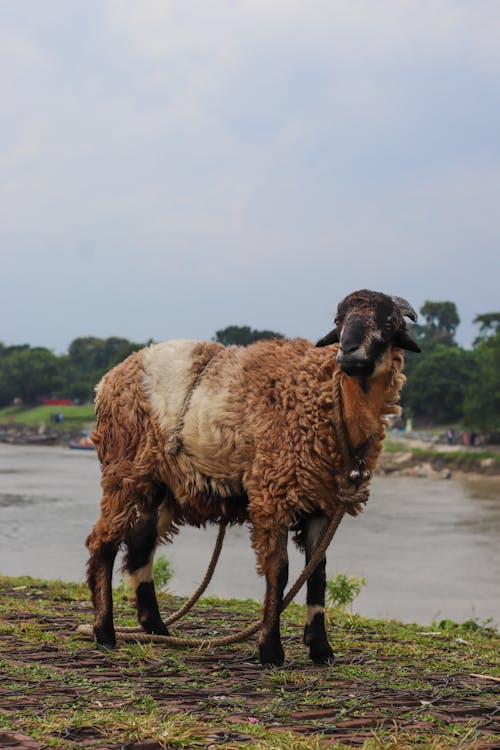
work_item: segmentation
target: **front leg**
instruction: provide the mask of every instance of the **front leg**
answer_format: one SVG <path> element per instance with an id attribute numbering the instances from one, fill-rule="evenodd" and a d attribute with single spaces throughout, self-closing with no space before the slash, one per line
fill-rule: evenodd
<path id="1" fill-rule="evenodd" d="M 266 578 L 266 591 L 263 609 L 262 624 L 259 633 L 259 652 L 260 660 L 263 665 L 280 666 L 284 663 L 284 653 L 280 636 L 280 617 L 283 601 L 283 592 L 288 580 L 287 528 L 282 528 L 278 530 L 266 528 L 259 528 L 253 527 L 252 534 L 252 542 L 257 554 L 259 572 L 264 573 Z"/>
<path id="2" fill-rule="evenodd" d="M 307 582 L 307 621 L 304 631 L 304 643 L 309 646 L 310 658 L 317 664 L 333 663 L 333 652 L 327 638 L 324 613 L 325 605 L 326 569 L 326 558 L 324 555 Z M 314 515 L 304 520 L 302 542 L 305 549 L 306 564 L 309 562 L 328 524 L 328 519 L 322 515 Z"/>

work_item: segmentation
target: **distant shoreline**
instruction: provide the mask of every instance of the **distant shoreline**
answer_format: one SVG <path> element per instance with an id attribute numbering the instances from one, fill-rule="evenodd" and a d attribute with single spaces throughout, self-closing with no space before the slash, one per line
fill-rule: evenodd
<path id="1" fill-rule="evenodd" d="M 500 452 L 496 446 L 487 449 L 454 445 L 434 444 L 430 445 L 421 440 L 408 438 L 404 438 L 400 441 L 394 441 L 393 436 L 388 436 L 376 470 L 378 474 L 385 476 L 410 476 L 437 479 L 448 479 L 459 474 L 486 476 L 500 476 Z"/>
<path id="2" fill-rule="evenodd" d="M 500 477 L 500 450 L 467 447 L 440 445 L 427 445 L 422 441 L 415 439 L 403 439 L 394 443 L 393 437 L 389 435 L 375 472 L 378 476 L 409 476 L 442 480 L 461 475 L 487 477 Z M 11 445 L 28 446 L 53 446 L 64 447 L 81 439 L 83 431 L 75 429 L 60 431 L 48 430 L 42 431 L 23 425 L 0 425 L 0 442 Z"/>

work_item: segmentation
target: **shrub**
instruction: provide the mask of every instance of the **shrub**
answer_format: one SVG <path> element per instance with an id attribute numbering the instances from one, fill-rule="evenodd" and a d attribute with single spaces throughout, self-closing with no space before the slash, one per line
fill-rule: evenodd
<path id="1" fill-rule="evenodd" d="M 354 600 L 359 594 L 363 586 L 367 584 L 364 577 L 348 576 L 342 573 L 338 573 L 333 579 L 329 579 L 326 584 L 326 593 L 327 599 L 332 605 L 344 610 L 351 607 Z"/>
<path id="2" fill-rule="evenodd" d="M 155 588 L 159 591 L 166 588 L 173 575 L 173 568 L 168 559 L 161 555 L 159 555 L 155 560 L 153 567 L 153 577 Z"/>

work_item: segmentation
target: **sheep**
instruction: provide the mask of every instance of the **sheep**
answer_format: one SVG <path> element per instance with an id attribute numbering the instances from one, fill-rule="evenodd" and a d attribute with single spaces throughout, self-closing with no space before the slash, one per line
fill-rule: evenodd
<path id="1" fill-rule="evenodd" d="M 258 572 L 267 578 L 259 640 L 260 663 L 280 666 L 285 659 L 280 637 L 280 613 L 288 572 L 287 539 L 290 528 L 296 533 L 294 539 L 309 560 L 326 525 L 341 502 L 339 489 L 348 469 L 342 457 L 333 418 L 337 409 L 342 416 L 346 440 L 366 479 L 374 469 L 384 437 L 384 415 L 400 411 L 397 403 L 403 382 L 403 350 L 420 351 L 409 336 L 403 315 L 416 321 L 416 313 L 406 300 L 363 289 L 347 296 L 337 307 L 336 327 L 315 345 L 304 339 L 258 341 L 247 348 L 176 339 L 135 352 L 105 375 L 96 388 L 96 428 L 93 436 L 102 470 L 101 513 L 86 542 L 90 553 L 87 569 L 95 616 L 93 630 L 97 644 L 110 649 L 116 645 L 111 585 L 113 565 L 119 546 L 125 547 L 124 567 L 131 579 L 139 623 L 146 633 L 169 634 L 159 612 L 152 575 L 153 556 L 158 543 L 171 540 L 182 524 L 249 523 Z M 325 556 L 307 583 L 307 619 L 303 637 L 314 663 L 332 663 L 333 653 L 325 630 Z M 334 378 L 339 378 L 341 404 L 333 396 Z M 355 515 L 359 507 L 348 509 Z"/>

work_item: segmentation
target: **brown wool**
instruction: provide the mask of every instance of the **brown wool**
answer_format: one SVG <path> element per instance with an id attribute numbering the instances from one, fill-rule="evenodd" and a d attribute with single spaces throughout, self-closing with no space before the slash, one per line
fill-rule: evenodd
<path id="1" fill-rule="evenodd" d="M 339 407 L 332 395 L 332 382 L 337 369 L 336 360 L 337 346 L 316 349 L 307 340 L 259 342 L 247 348 L 231 347 L 225 349 L 215 343 L 197 343 L 192 350 L 188 381 L 192 383 L 205 367 L 202 380 L 190 395 L 190 404 L 183 418 L 182 446 L 174 456 L 165 450 L 177 416 L 155 412 L 147 384 L 143 351 L 135 353 L 105 376 L 98 387 L 96 401 L 97 428 L 93 435 L 102 467 L 103 493 L 100 518 L 89 541 L 96 537 L 118 545 L 140 511 L 149 511 L 158 501 L 158 486 L 167 488 L 163 501 L 169 509 L 171 527 L 184 522 L 200 525 L 210 521 L 251 522 L 251 534 L 260 573 L 268 570 L 284 529 L 318 508 L 329 517 L 338 505 L 336 478 L 345 472 L 332 427 L 332 412 Z M 396 403 L 404 380 L 402 350 L 389 348 L 382 369 L 364 390 L 358 378 L 341 375 L 342 406 L 347 436 L 354 450 L 371 439 L 365 461 L 372 472 L 381 450 L 386 414 L 397 413 Z"/>

